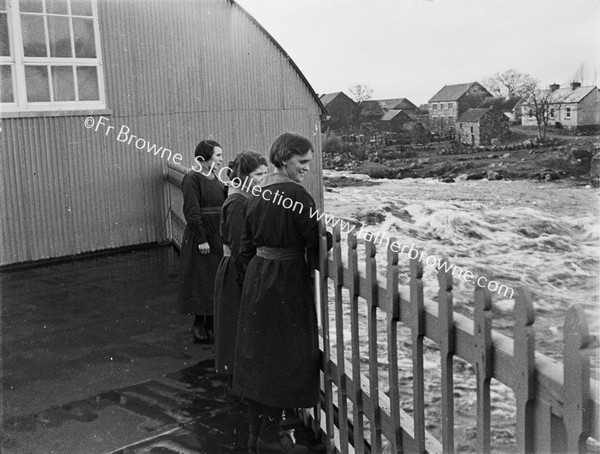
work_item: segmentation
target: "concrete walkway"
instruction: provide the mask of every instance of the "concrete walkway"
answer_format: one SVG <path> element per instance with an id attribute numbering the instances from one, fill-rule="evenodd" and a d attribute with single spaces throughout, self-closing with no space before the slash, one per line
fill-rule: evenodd
<path id="1" fill-rule="evenodd" d="M 244 404 L 224 393 L 224 380 L 213 371 L 213 347 L 192 343 L 190 331 L 191 318 L 176 313 L 178 281 L 175 271 L 178 259 L 170 247 L 162 247 L 2 273 L 0 284 L 2 292 L 1 307 L 2 375 L 0 452 L 7 454 L 198 453 L 246 452 L 247 424 Z"/>

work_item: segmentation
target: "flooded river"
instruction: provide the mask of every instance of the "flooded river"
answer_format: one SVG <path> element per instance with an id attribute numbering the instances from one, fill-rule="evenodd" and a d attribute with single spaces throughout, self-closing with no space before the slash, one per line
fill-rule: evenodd
<path id="1" fill-rule="evenodd" d="M 600 239 L 600 190 L 572 181 L 548 182 L 526 181 L 459 181 L 449 184 L 428 179 L 374 180 L 375 185 L 339 185 L 325 191 L 325 212 L 352 222 L 373 233 L 384 232 L 401 244 L 412 245 L 429 256 L 449 259 L 451 263 L 513 290 L 524 285 L 529 288 L 536 311 L 535 333 L 537 350 L 562 362 L 562 328 L 566 312 L 573 304 L 581 304 L 586 312 L 596 348 L 600 331 L 599 253 Z M 459 452 L 469 452 L 475 437 L 475 379 L 471 366 L 457 360 L 455 371 L 457 446 Z M 514 448 L 514 397 L 511 390 L 497 382 L 492 381 L 494 443 L 499 452 L 511 452 Z M 439 352 L 432 344 L 425 357 L 428 430 L 439 436 Z M 494 328 L 512 337 L 514 299 L 505 291 L 501 294 L 492 292 Z M 401 340 L 408 348 L 400 350 L 400 382 L 407 385 L 402 394 L 403 410 L 412 411 L 412 366 L 410 352 L 410 333 L 406 330 Z M 454 302 L 456 311 L 472 317 L 474 283 L 454 278 Z M 386 386 L 387 355 L 385 344 L 385 314 L 381 314 L 379 364 L 382 388 Z M 435 299 L 438 290 L 435 267 L 424 266 L 425 298 Z M 408 256 L 400 255 L 400 284 L 408 283 Z M 380 247 L 379 274 L 385 278 L 385 249 Z M 354 177 L 344 172 L 324 171 L 325 178 Z M 598 376 L 598 354 L 592 358 L 593 375 Z M 366 307 L 361 307 L 361 330 L 365 330 Z M 361 348 L 368 359 L 366 340 Z M 362 368 L 367 371 L 368 365 L 366 361 Z M 349 341 L 349 331 L 344 338 Z"/>

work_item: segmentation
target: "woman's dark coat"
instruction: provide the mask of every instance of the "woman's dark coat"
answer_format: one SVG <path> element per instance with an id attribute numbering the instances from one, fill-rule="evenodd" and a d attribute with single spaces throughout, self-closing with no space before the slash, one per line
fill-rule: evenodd
<path id="1" fill-rule="evenodd" d="M 199 172 L 191 170 L 182 180 L 182 189 L 184 201 L 183 212 L 187 224 L 184 231 L 181 248 L 180 264 L 181 284 L 178 300 L 180 312 L 189 314 L 206 315 L 212 315 L 214 311 L 213 297 L 215 276 L 222 254 L 222 244 L 219 232 L 220 209 L 225 201 L 225 191 L 224 186 L 215 175 L 212 181 Z M 198 245 L 208 241 L 210 248 L 210 253 L 206 255 L 199 254 Z M 213 208 L 213 214 L 202 212 L 208 208 Z"/>
<path id="2" fill-rule="evenodd" d="M 318 243 L 318 224 L 316 219 L 310 217 L 310 208 L 315 209 L 314 200 L 300 184 L 278 174 L 267 176 L 262 186 L 262 196 L 252 197 L 247 201 L 245 227 L 241 256 L 249 262 L 245 275 L 240 308 L 235 358 L 234 389 L 244 397 L 269 406 L 284 408 L 305 408 L 317 405 L 319 393 L 319 358 L 317 316 L 308 266 L 304 258 L 285 261 L 266 259 L 255 255 L 257 246 L 315 248 Z M 263 197 L 269 194 L 273 200 L 268 202 Z M 286 197 L 294 203 L 292 208 L 283 208 L 290 205 Z M 281 197 L 275 201 L 277 192 Z"/>
<path id="3" fill-rule="evenodd" d="M 238 192 L 230 195 L 226 200 L 222 208 L 220 232 L 223 243 L 229 246 L 232 256 L 224 256 L 221 260 L 217 271 L 215 285 L 215 364 L 217 372 L 225 374 L 233 374 L 234 356 L 238 318 L 243 278 L 243 261 L 239 254 L 244 226 L 243 212 L 248 196 Z"/>

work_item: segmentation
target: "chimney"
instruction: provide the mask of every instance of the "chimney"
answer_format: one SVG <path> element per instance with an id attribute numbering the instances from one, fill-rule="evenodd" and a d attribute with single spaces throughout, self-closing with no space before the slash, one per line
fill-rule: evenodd
<path id="1" fill-rule="evenodd" d="M 572 82 L 571 85 L 572 90 L 576 90 L 576 89 L 581 87 L 581 82 Z"/>
<path id="2" fill-rule="evenodd" d="M 552 84 L 551 83 L 549 87 L 551 92 L 553 92 L 560 88 L 560 85 L 555 83 Z"/>

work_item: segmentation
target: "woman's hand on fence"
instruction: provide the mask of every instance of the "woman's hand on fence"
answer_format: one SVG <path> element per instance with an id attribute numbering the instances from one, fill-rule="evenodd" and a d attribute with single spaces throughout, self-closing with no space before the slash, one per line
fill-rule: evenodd
<path id="1" fill-rule="evenodd" d="M 207 241 L 203 243 L 198 245 L 198 249 L 201 255 L 206 255 L 210 253 L 210 247 Z"/>

